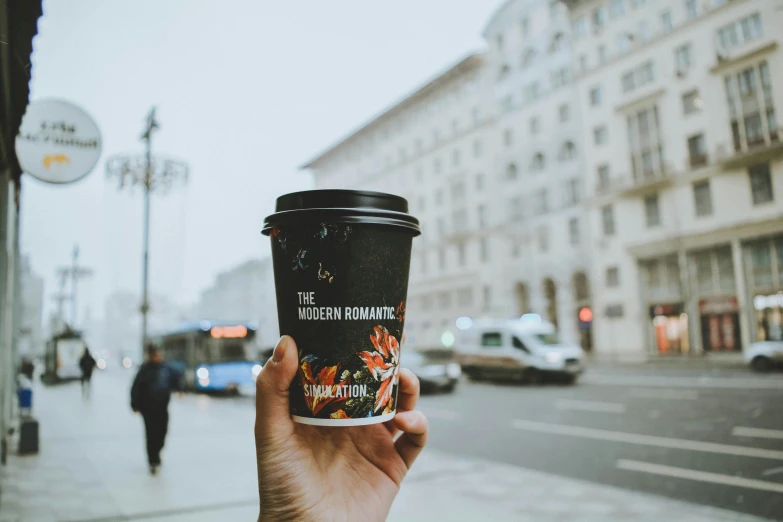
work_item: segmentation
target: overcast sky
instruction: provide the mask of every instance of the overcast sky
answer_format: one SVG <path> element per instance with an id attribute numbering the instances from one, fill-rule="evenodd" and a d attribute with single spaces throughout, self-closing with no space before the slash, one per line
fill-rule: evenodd
<path id="1" fill-rule="evenodd" d="M 188 161 L 191 174 L 188 186 L 167 196 L 152 198 L 151 290 L 182 304 L 192 303 L 217 274 L 250 258 L 268 256 L 268 245 L 260 235 L 261 224 L 278 195 L 311 187 L 311 175 L 297 170 L 299 165 L 466 54 L 484 47 L 480 32 L 503 0 L 400 0 L 380 3 L 363 0 L 210 1 L 174 0 L 44 0 L 44 13 L 34 45 L 31 99 L 54 97 L 70 100 L 83 107 L 96 120 L 103 137 L 103 157 L 91 175 L 72 186 L 50 186 L 24 176 L 22 206 L 22 251 L 30 255 L 33 269 L 45 278 L 46 302 L 56 288 L 55 267 L 68 263 L 75 243 L 81 247 L 81 261 L 95 270 L 94 277 L 79 286 L 80 315 L 102 316 L 105 296 L 116 290 L 139 291 L 141 274 L 141 193 L 119 192 L 104 172 L 104 158 L 114 153 L 143 151 L 139 137 L 148 108 L 157 104 L 161 128 L 154 138 L 154 151 Z"/>

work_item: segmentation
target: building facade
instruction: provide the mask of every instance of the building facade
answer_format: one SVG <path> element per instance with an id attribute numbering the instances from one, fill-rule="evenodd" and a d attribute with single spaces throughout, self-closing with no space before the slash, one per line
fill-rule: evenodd
<path id="1" fill-rule="evenodd" d="M 783 54 L 780 49 L 783 17 L 779 2 L 764 0 L 568 0 L 576 55 L 574 66 L 581 112 L 584 167 L 591 227 L 596 237 L 592 244 L 592 278 L 601 288 L 595 295 L 595 336 L 602 351 L 617 356 L 738 352 L 756 340 L 781 339 L 783 274 L 783 138 L 777 116 L 783 101 Z"/>
<path id="2" fill-rule="evenodd" d="M 28 258 L 25 256 L 20 259 L 20 299 L 21 307 L 19 319 L 17 326 L 17 349 L 19 357 L 26 357 L 35 358 L 44 356 L 45 346 L 45 335 L 43 329 L 43 308 L 44 286 L 43 278 L 33 272 Z"/>
<path id="3" fill-rule="evenodd" d="M 275 346 L 279 338 L 279 331 L 273 272 L 271 258 L 250 260 L 218 275 L 213 285 L 202 293 L 198 302 L 192 309 L 190 319 L 207 319 L 221 321 L 255 321 L 258 325 L 255 343 L 261 349 L 269 349 Z"/>

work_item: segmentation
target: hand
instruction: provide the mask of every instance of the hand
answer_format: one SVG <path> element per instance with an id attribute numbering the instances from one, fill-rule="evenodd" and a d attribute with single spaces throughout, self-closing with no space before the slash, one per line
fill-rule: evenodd
<path id="1" fill-rule="evenodd" d="M 180 391 L 177 394 L 178 399 L 182 400 L 184 396 L 184 392 Z"/>
<path id="2" fill-rule="evenodd" d="M 139 410 L 135 408 L 134 408 L 131 410 L 135 413 L 139 413 Z"/>
<path id="3" fill-rule="evenodd" d="M 428 429 L 427 418 L 420 412 L 414 410 L 419 394 L 418 378 L 408 370 L 401 368 L 397 412 L 395 418 L 383 424 L 351 427 L 321 427 L 294 423 L 289 414 L 289 386 L 298 371 L 297 348 L 292 338 L 285 336 L 277 344 L 272 358 L 264 367 L 257 381 L 255 437 L 256 441 L 260 504 L 259 522 L 274 521 L 320 521 L 338 520 L 372 522 L 385 520 L 405 474 L 425 445 Z"/>

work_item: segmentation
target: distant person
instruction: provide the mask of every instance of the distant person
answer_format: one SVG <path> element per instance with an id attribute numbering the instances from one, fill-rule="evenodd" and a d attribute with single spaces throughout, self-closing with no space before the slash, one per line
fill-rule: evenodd
<path id="1" fill-rule="evenodd" d="M 162 352 L 152 344 L 146 345 L 147 361 L 142 364 L 133 383 L 131 391 L 131 407 L 133 411 L 141 414 L 145 424 L 146 446 L 150 473 L 155 475 L 161 463 L 160 454 L 165 442 L 169 422 L 168 406 L 172 390 L 182 391 L 182 376 L 180 372 L 164 363 Z"/>
<path id="2" fill-rule="evenodd" d="M 81 381 L 83 397 L 88 397 L 90 392 L 90 384 L 93 371 L 97 364 L 90 352 L 88 347 L 85 347 L 84 352 L 79 362 L 79 366 L 82 374 Z"/>
<path id="3" fill-rule="evenodd" d="M 23 357 L 21 361 L 20 368 L 20 373 L 26 377 L 31 381 L 33 381 L 35 369 L 35 366 L 32 360 L 28 357 Z"/>

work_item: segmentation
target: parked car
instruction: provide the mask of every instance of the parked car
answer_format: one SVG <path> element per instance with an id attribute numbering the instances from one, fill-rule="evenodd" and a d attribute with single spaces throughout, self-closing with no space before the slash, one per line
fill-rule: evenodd
<path id="1" fill-rule="evenodd" d="M 776 368 L 783 367 L 783 341 L 764 341 L 751 344 L 744 354 L 744 358 L 754 372 L 768 372 Z"/>
<path id="2" fill-rule="evenodd" d="M 482 319 L 472 322 L 471 326 L 460 332 L 456 342 L 457 358 L 465 374 L 472 379 L 492 378 L 517 379 L 534 384 L 547 377 L 553 377 L 572 385 L 585 368 L 585 354 L 581 347 L 574 344 L 561 342 L 553 324 L 543 321 L 537 314 L 517 319 Z"/>
<path id="3" fill-rule="evenodd" d="M 460 365 L 451 357 L 440 357 L 435 354 L 426 354 L 411 350 L 403 350 L 401 362 L 401 366 L 410 370 L 419 378 L 422 393 L 439 391 L 448 392 L 453 392 L 461 375 Z"/>

